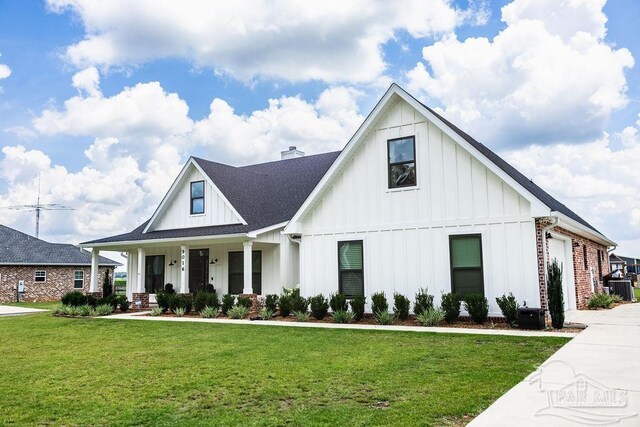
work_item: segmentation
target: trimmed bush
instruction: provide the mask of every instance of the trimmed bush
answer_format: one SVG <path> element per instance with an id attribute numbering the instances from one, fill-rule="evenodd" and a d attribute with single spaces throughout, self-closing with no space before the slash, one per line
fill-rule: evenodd
<path id="1" fill-rule="evenodd" d="M 329 306 L 328 300 L 321 294 L 309 298 L 309 302 L 311 311 L 315 319 L 321 320 L 325 318 L 328 312 Z"/>
<path id="2" fill-rule="evenodd" d="M 209 283 L 205 287 L 205 292 L 208 293 L 216 293 L 214 285 Z"/>
<path id="3" fill-rule="evenodd" d="M 395 320 L 395 316 L 387 311 L 386 310 L 384 311 L 379 311 L 374 313 L 374 317 L 377 323 L 381 325 L 389 325 L 393 324 Z"/>
<path id="4" fill-rule="evenodd" d="M 488 312 L 489 308 L 488 301 L 483 295 L 469 295 L 464 297 L 464 305 L 465 309 L 469 314 L 473 321 L 478 324 L 482 324 L 485 323 L 488 317 Z"/>
<path id="5" fill-rule="evenodd" d="M 156 301 L 158 305 L 162 312 L 166 312 L 169 309 L 170 305 L 170 298 L 171 300 L 173 294 L 170 294 L 165 291 L 160 292 L 156 293 Z"/>
<path id="6" fill-rule="evenodd" d="M 294 311 L 293 310 L 293 315 L 297 322 L 307 322 L 309 321 L 311 316 L 309 312 L 297 311 L 298 310 Z"/>
<path id="7" fill-rule="evenodd" d="M 250 310 L 253 304 L 253 302 L 251 298 L 249 297 L 244 297 L 240 296 L 237 298 L 237 302 L 236 305 L 242 306 L 248 308 L 246 309 Z"/>
<path id="8" fill-rule="evenodd" d="M 378 293 L 374 293 L 371 297 L 372 301 L 372 310 L 374 315 L 380 312 L 388 312 L 388 303 L 385 295 L 382 291 Z"/>
<path id="9" fill-rule="evenodd" d="M 339 311 L 332 312 L 332 316 L 334 323 L 340 323 L 344 324 L 352 322 L 354 317 L 352 312 L 341 310 L 337 310 Z"/>
<path id="10" fill-rule="evenodd" d="M 200 311 L 200 313 L 201 317 L 206 318 L 214 318 L 217 316 L 218 312 L 218 307 L 206 306 Z"/>
<path id="11" fill-rule="evenodd" d="M 131 304 L 124 295 L 120 295 L 119 307 L 121 312 L 124 313 L 126 313 L 129 309 Z"/>
<path id="12" fill-rule="evenodd" d="M 155 307 L 151 309 L 151 316 L 155 316 L 153 317 L 160 316 L 163 312 L 163 310 L 159 307 Z"/>
<path id="13" fill-rule="evenodd" d="M 341 311 L 347 311 L 348 309 L 347 300 L 345 295 L 341 293 L 335 293 L 330 295 L 330 300 L 329 304 L 332 312 Z"/>
<path id="14" fill-rule="evenodd" d="M 434 308 L 433 306 L 434 296 L 428 294 L 428 289 L 419 288 L 415 296 L 414 309 L 414 314 L 417 316 L 421 314 L 430 309 Z"/>
<path id="15" fill-rule="evenodd" d="M 290 295 L 289 295 L 284 294 L 280 296 L 278 306 L 279 306 L 280 314 L 283 317 L 288 317 L 290 314 L 292 310 L 292 299 Z"/>
<path id="16" fill-rule="evenodd" d="M 508 324 L 512 326 L 516 324 L 518 317 L 518 310 L 520 306 L 513 294 L 509 293 L 508 297 L 506 294 L 501 297 L 497 297 L 496 301 L 500 309 Z"/>
<path id="17" fill-rule="evenodd" d="M 225 294 L 223 297 L 221 306 L 221 310 L 224 315 L 228 315 L 229 310 L 235 305 L 235 296 L 231 294 Z"/>
<path id="18" fill-rule="evenodd" d="M 268 320 L 274 317 L 274 311 L 269 308 L 267 308 L 265 307 L 259 311 L 259 315 L 262 320 Z"/>
<path id="19" fill-rule="evenodd" d="M 229 309 L 228 314 L 230 318 L 235 319 L 243 319 L 248 315 L 249 311 L 250 310 L 246 307 L 241 305 L 236 305 Z"/>
<path id="20" fill-rule="evenodd" d="M 443 310 L 438 308 L 430 308 L 415 316 L 416 322 L 423 326 L 436 326 L 442 322 L 445 318 L 445 314 Z"/>
<path id="21" fill-rule="evenodd" d="M 443 293 L 441 299 L 441 307 L 444 312 L 445 321 L 450 324 L 454 322 L 459 318 L 460 314 L 461 303 L 462 299 L 460 295 L 454 292 L 449 293 Z"/>
<path id="22" fill-rule="evenodd" d="M 219 305 L 216 292 L 199 292 L 194 295 L 193 301 L 193 307 L 196 312 L 200 312 L 207 306 L 211 307 L 215 307 L 217 309 Z"/>
<path id="23" fill-rule="evenodd" d="M 82 292 L 78 291 L 72 291 L 64 294 L 61 299 L 62 304 L 68 306 L 76 307 L 87 304 L 86 296 Z"/>
<path id="24" fill-rule="evenodd" d="M 560 329 L 564 326 L 564 304 L 562 284 L 563 269 L 555 258 L 547 265 L 547 292 L 548 306 L 551 318 L 551 321 L 553 328 Z"/>
<path id="25" fill-rule="evenodd" d="M 166 292 L 168 294 L 175 294 L 175 292 L 173 284 L 169 283 L 166 283 L 164 287 L 164 292 Z"/>
<path id="26" fill-rule="evenodd" d="M 364 314 L 366 302 L 366 297 L 361 295 L 360 295 L 353 298 L 350 302 L 351 310 L 354 316 L 354 320 L 359 321 L 364 317 Z"/>
<path id="27" fill-rule="evenodd" d="M 276 312 L 278 307 L 278 299 L 279 299 L 278 295 L 274 294 L 269 294 L 266 296 L 265 303 L 265 307 L 273 312 Z"/>
<path id="28" fill-rule="evenodd" d="M 300 295 L 300 290 L 296 288 L 291 296 L 291 307 L 292 311 L 304 312 L 308 312 L 308 302 L 305 298 Z"/>
<path id="29" fill-rule="evenodd" d="M 97 316 L 106 316 L 112 314 L 113 310 L 113 307 L 109 304 L 104 304 L 96 306 L 95 311 Z"/>
<path id="30" fill-rule="evenodd" d="M 97 299 L 95 296 L 91 295 L 85 295 L 85 302 L 86 304 L 91 306 L 91 307 L 95 308 L 97 304 Z"/>
<path id="31" fill-rule="evenodd" d="M 610 295 L 603 293 L 598 293 L 592 295 L 588 301 L 588 309 L 595 310 L 600 308 L 607 309 L 612 307 L 614 303 L 621 302 L 622 298 L 617 295 Z"/>
<path id="32" fill-rule="evenodd" d="M 101 298 L 97 300 L 97 305 L 110 305 L 112 308 L 113 313 L 117 310 L 120 300 L 118 296 L 116 295 L 111 294 L 111 295 Z"/>
<path id="33" fill-rule="evenodd" d="M 190 294 L 175 294 L 170 300 L 170 308 L 173 313 L 176 314 L 176 310 L 180 309 L 184 310 L 184 314 L 188 314 L 192 310 L 193 304 L 193 300 Z"/>
<path id="34" fill-rule="evenodd" d="M 408 318 L 410 309 L 410 300 L 403 295 L 398 293 L 394 293 L 394 308 L 393 310 L 396 317 L 397 318 L 402 321 L 406 320 Z"/>
<path id="35" fill-rule="evenodd" d="M 105 272 L 103 283 L 102 291 L 103 297 L 108 297 L 112 295 L 113 293 L 113 288 L 110 277 L 109 276 L 109 272 L 108 268 Z"/>

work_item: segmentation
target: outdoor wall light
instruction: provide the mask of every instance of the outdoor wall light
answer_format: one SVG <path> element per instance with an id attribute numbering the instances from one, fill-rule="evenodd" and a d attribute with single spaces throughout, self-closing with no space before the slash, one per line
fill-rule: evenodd
<path id="1" fill-rule="evenodd" d="M 210 265 L 214 265 L 219 261 L 217 260 L 219 259 L 215 258 L 210 261 Z"/>
<path id="2" fill-rule="evenodd" d="M 173 266 L 177 264 L 177 260 L 174 260 L 170 262 L 169 265 L 169 266 Z"/>

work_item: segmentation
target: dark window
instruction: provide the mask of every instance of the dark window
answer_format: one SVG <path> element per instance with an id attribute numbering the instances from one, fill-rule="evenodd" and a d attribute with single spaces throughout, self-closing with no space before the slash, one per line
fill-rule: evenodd
<path id="1" fill-rule="evenodd" d="M 416 171 L 415 148 L 415 136 L 388 140 L 388 170 L 389 188 L 407 187 L 416 185 Z"/>
<path id="2" fill-rule="evenodd" d="M 204 213 L 204 181 L 199 181 L 195 182 L 191 182 L 190 187 L 190 214 L 200 214 Z"/>
<path id="3" fill-rule="evenodd" d="M 587 252 L 587 248 L 586 245 L 583 245 L 583 255 L 584 269 L 587 270 L 588 268 Z"/>
<path id="4" fill-rule="evenodd" d="M 46 280 L 46 271 L 35 271 L 34 281 L 37 282 L 45 282 Z"/>
<path id="5" fill-rule="evenodd" d="M 598 263 L 599 279 L 602 278 L 602 257 L 601 253 L 602 251 L 598 249 L 597 251 Z"/>
<path id="6" fill-rule="evenodd" d="M 164 289 L 164 270 L 165 266 L 164 259 L 165 259 L 164 255 L 156 255 L 154 256 L 149 256 L 145 257 L 145 292 L 154 294 Z"/>
<path id="7" fill-rule="evenodd" d="M 244 283 L 244 252 L 229 252 L 229 293 L 236 295 L 243 293 Z M 261 295 L 262 291 L 261 282 L 262 277 L 261 272 L 261 251 L 252 251 L 252 289 L 255 294 Z"/>
<path id="8" fill-rule="evenodd" d="M 451 269 L 452 291 L 464 295 L 479 294 L 484 295 L 481 237 L 478 233 L 473 235 L 460 235 L 450 236 L 450 257 Z"/>
<path id="9" fill-rule="evenodd" d="M 364 295 L 364 278 L 363 255 L 363 240 L 347 241 L 338 242 L 339 281 L 339 292 L 343 293 L 347 298 L 351 298 Z"/>
<path id="10" fill-rule="evenodd" d="M 74 289 L 82 289 L 84 284 L 84 271 L 79 270 L 81 271 L 74 271 Z"/>

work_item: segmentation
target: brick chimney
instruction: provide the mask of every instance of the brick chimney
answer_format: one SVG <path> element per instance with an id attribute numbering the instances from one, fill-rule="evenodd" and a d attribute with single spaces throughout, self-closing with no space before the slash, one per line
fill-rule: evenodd
<path id="1" fill-rule="evenodd" d="M 281 160 L 303 157 L 305 153 L 297 149 L 296 146 L 289 146 L 289 149 L 286 151 L 282 151 L 281 154 Z"/>

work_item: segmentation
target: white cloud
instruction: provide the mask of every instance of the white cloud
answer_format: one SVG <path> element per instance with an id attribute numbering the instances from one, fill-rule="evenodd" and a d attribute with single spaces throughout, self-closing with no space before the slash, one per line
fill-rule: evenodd
<path id="1" fill-rule="evenodd" d="M 544 144 L 563 142 L 581 142 L 596 139 L 601 133 L 610 114 L 627 104 L 625 70 L 633 66 L 634 62 L 630 52 L 624 48 L 616 49 L 604 42 L 606 17 L 602 12 L 603 0 L 578 1 L 570 0 L 516 0 L 502 8 L 502 18 L 508 26 L 491 40 L 483 37 L 469 38 L 461 42 L 453 35 L 423 49 L 424 63 L 420 62 L 407 75 L 409 88 L 430 100 L 437 100 L 444 106 L 443 111 L 452 121 L 459 123 L 480 139 L 498 147 L 524 146 L 531 143 Z"/>
<path id="2" fill-rule="evenodd" d="M 5 64 L 0 64 L 0 79 L 4 79 L 9 77 L 11 74 L 11 69 Z"/>
<path id="3" fill-rule="evenodd" d="M 97 2 L 89 0 L 48 0 L 48 8 L 55 13 L 73 12 L 84 24 L 86 34 L 84 40 L 68 47 L 65 54 L 68 61 L 77 66 L 130 67 L 160 58 L 185 58 L 199 67 L 210 67 L 217 71 L 247 81 L 257 77 L 280 78 L 291 81 L 321 80 L 331 82 L 370 82 L 376 80 L 386 69 L 381 47 L 399 31 L 406 31 L 415 38 L 450 32 L 463 21 L 481 23 L 487 19 L 485 2 L 472 1 L 470 10 L 458 10 L 447 0 L 407 0 L 400 7 L 395 3 L 382 0 L 303 2 L 293 0 L 220 2 L 155 0 Z"/>

